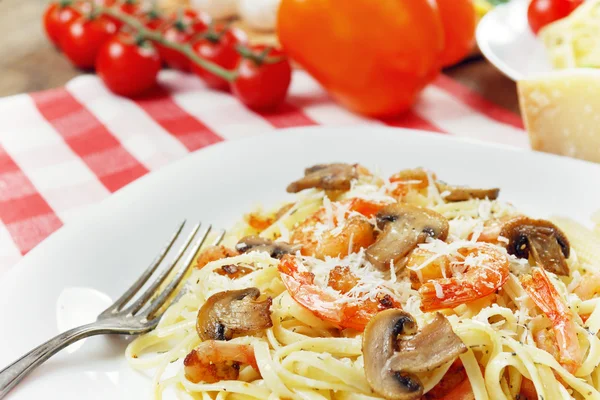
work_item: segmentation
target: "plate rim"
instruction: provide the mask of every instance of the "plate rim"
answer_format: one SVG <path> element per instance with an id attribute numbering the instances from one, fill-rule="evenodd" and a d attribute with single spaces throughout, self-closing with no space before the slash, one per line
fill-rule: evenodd
<path id="1" fill-rule="evenodd" d="M 524 18 L 523 22 L 528 30 L 529 28 L 526 18 L 527 12 L 527 0 L 509 0 L 507 3 L 501 4 L 493 8 L 483 16 L 477 25 L 475 33 L 475 38 L 477 45 L 485 59 L 491 63 L 499 72 L 510 79 L 515 82 L 525 79 L 536 77 L 557 70 L 553 68 L 548 59 L 546 59 L 547 69 L 529 72 L 513 68 L 494 52 L 490 45 L 490 41 L 485 33 L 488 29 L 491 19 L 498 19 L 502 13 L 522 13 Z M 506 17 L 501 19 L 505 21 Z M 519 8 L 523 8 L 522 12 Z"/>
<path id="2" fill-rule="evenodd" d="M 512 0 L 507 3 L 496 6 L 485 14 L 481 19 L 477 25 L 475 35 L 477 45 L 485 58 L 501 73 L 513 81 L 516 82 L 524 78 L 523 74 L 515 70 L 502 61 L 491 49 L 489 45 L 489 41 L 485 40 L 483 32 L 486 28 L 486 24 L 489 24 L 489 20 L 495 17 L 498 12 L 503 12 L 503 8 L 513 7 L 520 0 Z"/>

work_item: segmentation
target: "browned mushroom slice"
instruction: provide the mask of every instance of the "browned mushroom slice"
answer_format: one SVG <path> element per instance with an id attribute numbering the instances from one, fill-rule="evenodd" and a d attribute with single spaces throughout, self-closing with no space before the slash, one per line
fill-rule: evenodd
<path id="1" fill-rule="evenodd" d="M 483 189 L 472 188 L 461 186 L 457 186 L 449 185 L 441 181 L 436 181 L 437 188 L 441 193 L 448 192 L 443 197 L 445 201 L 454 202 L 464 201 L 472 199 L 485 199 L 494 200 L 498 198 L 500 190 L 499 188 Z"/>
<path id="2" fill-rule="evenodd" d="M 270 315 L 271 297 L 259 302 L 255 301 L 260 295 L 259 289 L 255 288 L 246 288 L 248 289 L 225 291 L 214 294 L 208 299 L 198 312 L 196 328 L 199 337 L 203 340 L 229 340 L 236 334 L 254 332 L 268 328 L 272 326 Z"/>
<path id="3" fill-rule="evenodd" d="M 262 238 L 258 236 L 248 236 L 241 239 L 236 246 L 236 250 L 241 253 L 245 253 L 251 251 L 260 251 L 269 253 L 271 257 L 279 259 L 286 254 L 293 254 L 295 251 L 300 249 L 300 246 L 294 246 L 284 242 L 274 242 L 268 239 Z"/>
<path id="4" fill-rule="evenodd" d="M 331 164 L 321 164 L 310 167 L 305 170 L 305 177 L 291 183 L 286 190 L 290 193 L 296 193 L 302 190 L 310 188 L 320 188 L 326 190 L 340 190 L 345 191 L 350 190 L 352 180 L 357 178 L 358 174 L 356 170 L 356 165 L 340 163 L 335 163 Z"/>
<path id="5" fill-rule="evenodd" d="M 536 220 L 526 217 L 521 216 L 510 220 L 503 225 L 499 235 L 508 238 L 507 252 L 520 258 L 533 258 L 537 265 L 542 267 L 548 271 L 560 275 L 569 275 L 569 268 L 566 261 L 570 253 L 570 247 L 568 239 L 562 231 L 555 225 L 549 221 L 543 220 Z"/>
<path id="6" fill-rule="evenodd" d="M 379 313 L 370 321 L 365 330 L 363 338 L 363 352 L 366 378 L 372 389 L 387 399 L 396 400 L 413 400 L 420 399 L 423 393 L 423 384 L 415 373 L 428 371 L 440 366 L 454 359 L 460 354 L 467 350 L 463 342 L 454 334 L 448 321 L 441 314 L 437 314 L 433 322 L 417 333 L 417 324 L 411 315 L 401 310 L 391 309 Z M 407 340 L 402 340 L 398 335 L 412 335 L 417 334 Z"/>
<path id="7" fill-rule="evenodd" d="M 399 352 L 395 353 L 390 359 L 388 365 L 393 370 L 413 373 L 428 372 L 451 360 L 455 359 L 458 355 L 468 351 L 464 344 L 453 331 L 449 322 L 442 314 L 437 313 L 435 319 L 429 324 L 423 327 L 421 331 L 411 339 L 399 342 Z"/>
<path id="8" fill-rule="evenodd" d="M 417 246 L 417 244 L 422 243 L 429 237 L 445 240 L 448 234 L 449 226 L 447 219 L 439 213 L 423 208 L 399 203 L 385 207 L 377 213 L 377 223 L 382 232 L 375 243 L 368 248 L 366 252 L 367 259 L 379 270 L 389 269 L 391 261 L 395 264 Z"/>
<path id="9" fill-rule="evenodd" d="M 214 272 L 222 276 L 225 276 L 233 280 L 238 279 L 251 273 L 255 270 L 247 266 L 235 264 L 227 264 L 229 265 L 224 265 L 219 269 L 215 270 Z"/>

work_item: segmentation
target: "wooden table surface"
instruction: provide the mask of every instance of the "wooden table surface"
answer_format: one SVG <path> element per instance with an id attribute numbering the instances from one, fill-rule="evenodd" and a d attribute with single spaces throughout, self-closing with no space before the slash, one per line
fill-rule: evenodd
<path id="1" fill-rule="evenodd" d="M 82 72 L 70 66 L 68 61 L 52 46 L 43 33 L 41 19 L 47 0 L 0 0 L 0 96 L 47 89 L 63 85 L 68 81 Z M 481 58 L 468 61 L 447 70 L 447 74 L 481 94 L 489 100 L 518 114 L 518 105 L 515 84 Z"/>

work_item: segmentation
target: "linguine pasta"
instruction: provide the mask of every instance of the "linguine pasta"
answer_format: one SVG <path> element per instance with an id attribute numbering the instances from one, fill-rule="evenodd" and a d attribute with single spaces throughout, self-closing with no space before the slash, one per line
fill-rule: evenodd
<path id="1" fill-rule="evenodd" d="M 132 341 L 125 354 L 132 368 L 152 371 L 154 398 L 161 399 L 165 390 L 174 390 L 181 399 L 378 399 L 382 398 L 507 399 L 600 399 L 600 232 L 562 217 L 546 221 L 525 219 L 511 203 L 490 199 L 498 195 L 488 191 L 474 192 L 440 183 L 433 173 L 419 169 L 404 171 L 385 180 L 362 168 L 356 166 L 348 189 L 324 189 L 320 179 L 297 193 L 294 201 L 270 211 L 257 210 L 229 231 L 221 249 L 204 248 L 178 300 L 168 308 L 156 329 Z M 379 340 L 372 327 L 375 317 L 401 310 L 411 316 L 420 330 L 442 314 L 464 349 L 428 371 L 403 371 L 418 383 L 419 395 L 384 393 L 367 371 L 384 374 L 394 373 L 390 363 L 378 370 L 364 350 L 364 340 Z M 219 330 L 217 339 L 202 340 L 202 314 L 218 293 L 255 288 L 261 293 L 253 302 L 268 308 L 271 323 L 249 332 Z M 383 243 L 385 237 L 395 234 L 389 226 L 398 221 L 397 209 L 430 212 L 442 222 L 440 230 L 430 229 L 431 223 L 408 249 L 399 249 L 398 239 Z M 263 246 L 243 252 L 237 242 L 251 235 L 294 247 L 284 255 L 271 253 Z M 544 261 L 545 252 L 535 247 L 538 234 L 566 255 L 563 264 Z M 394 354 L 403 351 L 401 334 Z M 529 256 L 518 253 L 529 246 Z M 514 231 L 515 238 L 501 235 Z M 567 249 L 561 235 L 568 237 Z M 394 258 L 380 261 L 390 253 Z M 251 312 L 242 318 L 255 318 Z M 524 240 L 512 247 L 513 240 Z"/>

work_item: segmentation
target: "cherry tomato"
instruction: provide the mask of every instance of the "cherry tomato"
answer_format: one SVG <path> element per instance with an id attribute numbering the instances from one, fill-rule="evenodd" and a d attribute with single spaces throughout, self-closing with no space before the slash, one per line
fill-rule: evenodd
<path id="1" fill-rule="evenodd" d="M 266 46 L 255 46 L 250 49 L 251 54 L 244 56 L 239 63 L 238 68 L 238 75 L 235 81 L 231 85 L 232 91 L 239 100 L 251 109 L 262 110 L 268 110 L 273 109 L 282 103 L 287 93 L 291 79 L 291 67 L 289 61 L 280 50 L 273 49 L 267 50 Z M 276 62 L 269 62 L 269 59 Z"/>
<path id="2" fill-rule="evenodd" d="M 443 67 L 449 66 L 457 63 L 467 56 L 473 50 L 476 24 L 476 12 L 472 0 L 437 0 L 438 9 L 442 21 L 444 33 L 444 49 L 441 56 L 441 62 Z"/>
<path id="3" fill-rule="evenodd" d="M 124 13 L 130 15 L 135 15 L 140 12 L 141 8 L 141 5 L 138 0 L 124 0 L 119 6 L 119 10 Z"/>
<path id="4" fill-rule="evenodd" d="M 206 33 L 204 37 L 193 44 L 193 51 L 200 57 L 216 64 L 226 69 L 231 70 L 239 63 L 240 56 L 236 49 L 237 45 L 245 42 L 242 35 L 239 34 L 237 29 L 233 28 L 226 28 L 223 26 L 216 26 Z M 208 86 L 215 89 L 226 90 L 229 88 L 229 83 L 224 79 L 192 63 L 191 68 L 194 73 L 201 77 Z"/>
<path id="5" fill-rule="evenodd" d="M 90 69 L 94 67 L 97 54 L 101 46 L 117 32 L 117 27 L 113 21 L 102 16 L 98 16 L 90 18 L 82 16 L 71 23 L 61 39 L 60 46 L 65 54 L 75 66 L 84 69 Z"/>
<path id="6" fill-rule="evenodd" d="M 60 40 L 65 31 L 70 23 L 82 15 L 68 2 L 62 2 L 60 3 L 50 3 L 45 12 L 43 18 L 44 27 L 49 38 L 57 47 L 60 43 Z"/>
<path id="7" fill-rule="evenodd" d="M 156 44 L 161 58 L 169 67 L 187 72 L 190 71 L 190 60 L 184 55 L 177 51 L 162 45 Z M 188 43 L 194 35 L 190 28 L 176 22 L 172 24 L 168 24 L 162 31 L 163 36 L 166 40 L 177 43 L 182 44 Z"/>
<path id="8" fill-rule="evenodd" d="M 529 6 L 527 15 L 529 24 L 533 32 L 537 34 L 539 30 L 550 23 L 567 16 L 579 6 L 584 0 L 532 0 Z"/>
<path id="9" fill-rule="evenodd" d="M 158 11 L 153 9 L 148 12 L 141 15 L 140 18 L 141 22 L 149 29 L 154 30 L 158 30 L 162 27 L 167 23 L 166 21 Z"/>
<path id="10" fill-rule="evenodd" d="M 160 59 L 156 48 L 148 41 L 138 42 L 130 35 L 118 34 L 105 43 L 99 51 L 96 63 L 97 74 L 111 91 L 123 96 L 134 97 L 144 93 L 156 85 L 158 73 L 161 67 Z"/>
<path id="11" fill-rule="evenodd" d="M 210 25 L 212 21 L 211 17 L 207 14 L 201 11 L 197 11 L 192 9 L 185 9 L 182 14 L 182 18 L 185 24 L 187 24 L 195 34 L 205 32 Z"/>

